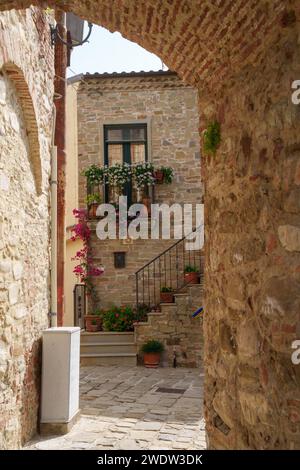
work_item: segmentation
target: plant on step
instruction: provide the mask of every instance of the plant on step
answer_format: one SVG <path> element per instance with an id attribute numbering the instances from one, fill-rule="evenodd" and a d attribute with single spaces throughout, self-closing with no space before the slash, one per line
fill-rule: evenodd
<path id="1" fill-rule="evenodd" d="M 187 273 L 197 273 L 198 271 L 198 269 L 194 266 L 190 265 L 186 265 L 184 270 L 186 274 Z"/>
<path id="2" fill-rule="evenodd" d="M 124 306 L 118 307 L 119 306 L 114 306 L 106 310 L 103 314 L 103 329 L 106 331 L 113 331 L 118 332 L 133 331 L 133 324 L 135 320 L 135 315 L 132 307 L 128 306 Z"/>
<path id="3" fill-rule="evenodd" d="M 159 364 L 161 355 L 164 350 L 164 344 L 157 340 L 152 339 L 143 344 L 141 350 L 143 354 L 144 364 L 147 368 L 157 368 Z"/>
<path id="4" fill-rule="evenodd" d="M 215 155 L 217 149 L 221 141 L 221 132 L 220 125 L 218 121 L 214 121 L 210 123 L 209 123 L 203 135 L 203 148 L 205 153 Z"/>
<path id="5" fill-rule="evenodd" d="M 146 322 L 148 318 L 149 306 L 145 304 L 139 304 L 136 309 L 134 314 L 135 320 L 136 323 L 141 322 Z"/>
<path id="6" fill-rule="evenodd" d="M 186 265 L 184 271 L 185 275 L 184 273 L 185 282 L 188 284 L 198 284 L 199 282 L 199 270 L 194 266 L 190 265 Z"/>
<path id="7" fill-rule="evenodd" d="M 160 302 L 163 303 L 173 303 L 174 299 L 173 290 L 172 288 L 167 286 L 163 286 L 160 290 Z"/>
<path id="8" fill-rule="evenodd" d="M 156 179 L 157 182 L 160 183 L 171 184 L 173 180 L 174 174 L 173 169 L 170 167 L 161 166 L 161 167 L 157 169 L 154 171 L 154 175 Z"/>
<path id="9" fill-rule="evenodd" d="M 163 286 L 162 288 L 161 286 L 161 293 L 169 293 L 173 292 L 173 289 L 170 287 Z"/>

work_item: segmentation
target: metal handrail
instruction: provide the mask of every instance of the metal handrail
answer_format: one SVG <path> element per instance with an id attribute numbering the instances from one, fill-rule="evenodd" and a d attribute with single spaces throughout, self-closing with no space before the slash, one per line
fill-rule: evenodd
<path id="1" fill-rule="evenodd" d="M 201 225 L 170 246 L 135 272 L 136 282 L 136 305 L 137 309 L 141 305 L 146 306 L 150 309 L 153 308 L 158 309 L 160 302 L 159 298 L 162 285 L 172 288 L 173 294 L 180 291 L 190 283 L 185 281 L 185 271 L 186 261 L 196 267 L 199 267 L 198 271 L 201 282 L 203 275 L 203 250 L 186 250 L 184 244 L 190 235 L 198 231 Z M 156 294 L 159 287 L 159 295 Z M 182 244 L 182 249 L 179 245 Z"/>

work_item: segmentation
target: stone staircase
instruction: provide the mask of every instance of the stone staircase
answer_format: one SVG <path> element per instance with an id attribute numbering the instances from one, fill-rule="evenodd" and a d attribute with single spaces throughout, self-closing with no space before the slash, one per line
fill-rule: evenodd
<path id="1" fill-rule="evenodd" d="M 173 366 L 174 356 L 176 356 L 176 362 L 177 366 L 192 367 L 201 367 L 203 356 L 203 333 L 202 329 L 203 317 L 203 313 L 192 319 L 192 315 L 199 307 L 203 306 L 203 284 L 196 284 L 185 287 L 183 291 L 174 295 L 174 303 L 160 303 L 161 312 L 149 312 L 147 322 L 141 322 L 135 326 L 135 341 L 139 352 L 143 343 L 149 339 L 156 339 L 162 341 L 165 346 L 165 353 L 162 359 L 162 365 L 167 366 Z"/>
<path id="2" fill-rule="evenodd" d="M 115 332 L 97 332 L 93 333 L 87 332 L 81 332 L 80 361 L 81 365 L 88 366 L 96 365 L 101 366 L 106 366 L 119 365 L 131 367 L 137 365 L 137 360 L 136 345 L 134 339 L 134 332 L 128 332 L 123 333 Z"/>

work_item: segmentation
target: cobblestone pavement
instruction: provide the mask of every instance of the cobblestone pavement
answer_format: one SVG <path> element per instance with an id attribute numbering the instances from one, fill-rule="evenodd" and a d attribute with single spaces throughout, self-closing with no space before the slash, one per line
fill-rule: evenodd
<path id="1" fill-rule="evenodd" d="M 128 368 L 115 366 L 116 367 L 85 367 L 81 369 L 81 418 L 74 426 L 69 434 L 57 437 L 37 438 L 25 447 L 33 449 L 121 449 L 125 450 L 138 449 L 177 449 L 205 449 L 204 421 L 202 417 L 203 382 L 203 373 L 198 369 L 170 368 L 148 369 L 141 367 Z M 158 387 L 166 389 L 158 391 Z"/>

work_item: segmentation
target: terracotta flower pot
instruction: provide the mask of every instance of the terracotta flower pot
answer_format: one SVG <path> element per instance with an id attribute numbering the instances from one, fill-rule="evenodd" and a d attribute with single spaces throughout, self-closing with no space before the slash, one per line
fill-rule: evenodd
<path id="1" fill-rule="evenodd" d="M 144 353 L 144 364 L 146 368 L 156 368 L 159 366 L 160 358 L 160 353 Z"/>
<path id="2" fill-rule="evenodd" d="M 145 211 L 144 216 L 150 216 L 151 214 L 151 198 L 149 197 L 143 197 L 142 200 L 142 204 L 146 207 L 147 211 Z"/>
<path id="3" fill-rule="evenodd" d="M 96 218 L 96 212 L 99 205 L 99 203 L 93 203 L 89 205 L 88 213 L 90 218 Z"/>
<path id="4" fill-rule="evenodd" d="M 95 332 L 99 331 L 99 328 L 97 324 L 91 324 L 89 328 L 90 328 L 89 331 L 91 332 Z"/>
<path id="5" fill-rule="evenodd" d="M 163 303 L 173 303 L 174 301 L 174 296 L 173 292 L 161 292 L 160 295 L 160 302 Z"/>
<path id="6" fill-rule="evenodd" d="M 199 282 L 199 273 L 195 272 L 188 272 L 190 273 L 185 273 L 184 278 L 185 278 L 185 282 L 191 284 L 198 284 Z"/>
<path id="7" fill-rule="evenodd" d="M 91 332 L 99 331 L 101 330 L 102 322 L 102 318 L 96 315 L 85 315 L 85 327 L 86 331 Z M 96 321 L 96 325 L 92 324 Z"/>
<path id="8" fill-rule="evenodd" d="M 154 176 L 156 180 L 156 183 L 161 184 L 163 183 L 164 179 L 164 175 L 163 171 L 159 170 L 157 170 L 154 172 Z"/>

